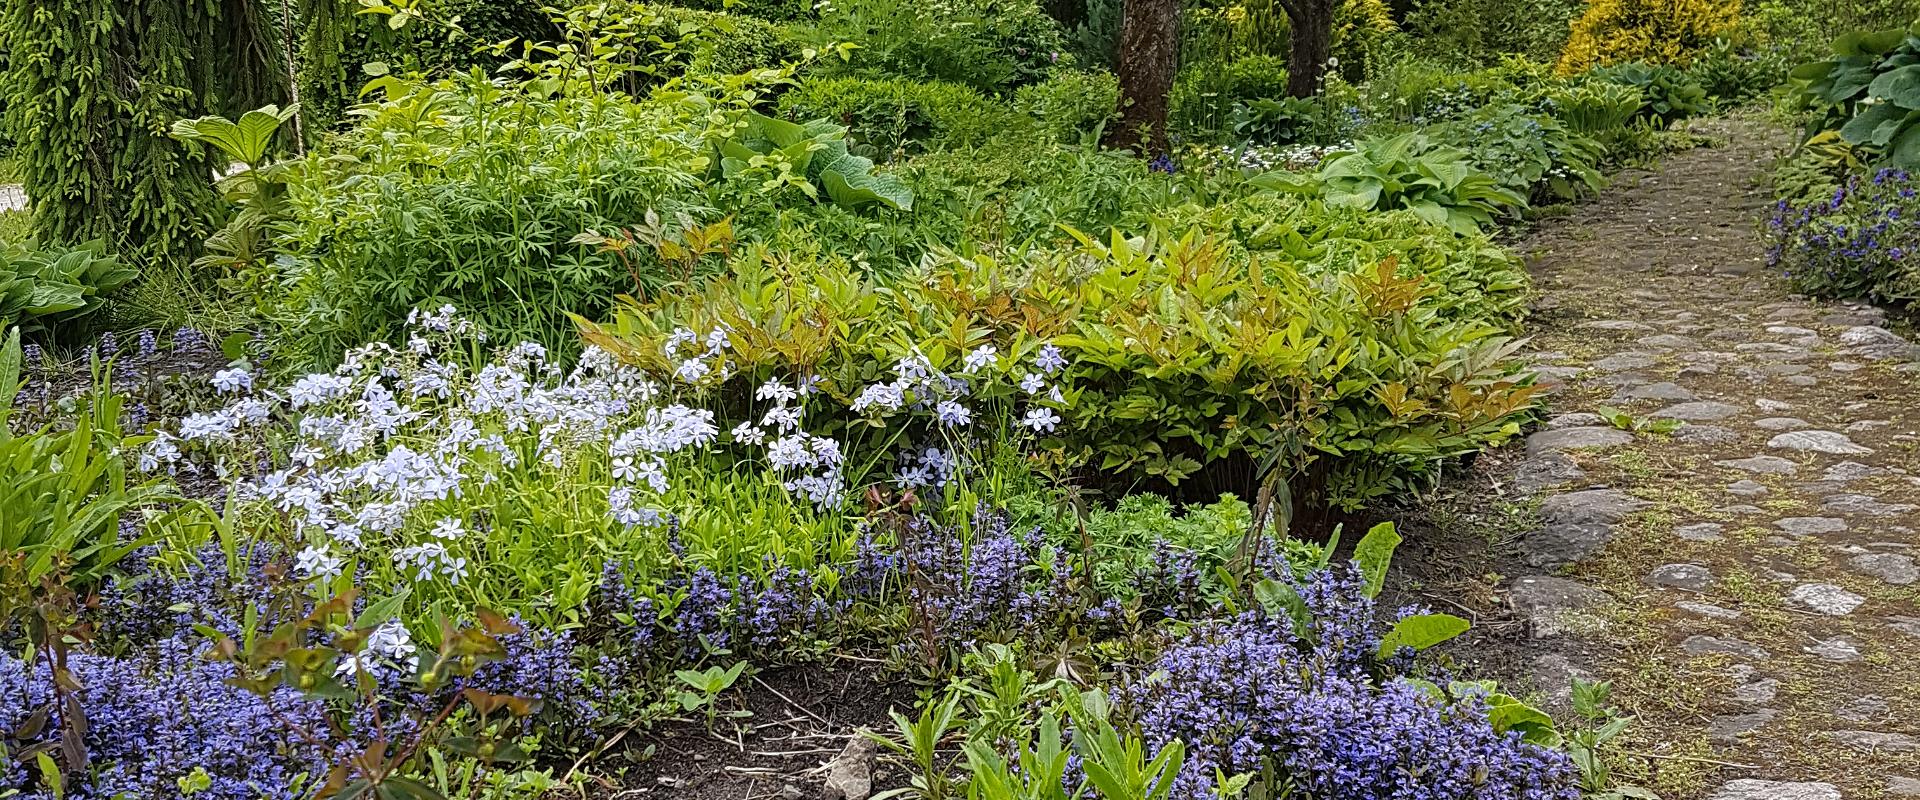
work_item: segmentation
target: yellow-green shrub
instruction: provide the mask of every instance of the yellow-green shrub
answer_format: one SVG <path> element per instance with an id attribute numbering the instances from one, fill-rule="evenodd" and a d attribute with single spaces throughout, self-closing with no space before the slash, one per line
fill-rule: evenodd
<path id="1" fill-rule="evenodd" d="M 587 338 L 617 357 L 663 375 L 675 370 L 665 344 L 679 330 L 726 329 L 734 348 L 725 368 L 732 396 L 745 397 L 765 379 L 816 376 L 808 425 L 862 431 L 861 442 L 914 441 L 852 410 L 867 386 L 891 380 L 893 365 L 918 353 L 933 370 L 958 374 L 965 356 L 988 346 L 1018 362 L 1051 341 L 1069 362 L 1058 375 L 1060 427 L 1047 436 L 1046 449 L 1104 486 L 1175 485 L 1250 493 L 1264 461 L 1291 478 L 1302 507 L 1322 502 L 1351 506 L 1407 487 L 1441 460 L 1512 438 L 1534 392 L 1505 367 L 1515 351 L 1500 310 L 1525 289 L 1509 259 L 1454 258 L 1447 248 L 1474 251 L 1476 237 L 1425 237 L 1436 230 L 1405 216 L 1391 220 L 1400 235 L 1384 242 L 1352 212 L 1304 203 L 1282 225 L 1248 232 L 1245 245 L 1199 233 L 1080 239 L 1079 247 L 937 257 L 914 278 L 882 285 L 839 264 L 759 253 L 735 261 L 731 274 L 642 301 L 625 300 L 606 325 L 586 325 Z M 847 455 L 851 464 L 891 457 L 854 445 Z M 982 404 L 998 384 L 982 383 L 970 391 Z"/>
<path id="2" fill-rule="evenodd" d="M 1556 68 L 1563 75 L 1577 74 L 1597 66 L 1623 62 L 1686 65 L 1717 38 L 1731 32 L 1739 20 L 1740 0 L 1590 0 L 1584 14 L 1576 20 Z"/>

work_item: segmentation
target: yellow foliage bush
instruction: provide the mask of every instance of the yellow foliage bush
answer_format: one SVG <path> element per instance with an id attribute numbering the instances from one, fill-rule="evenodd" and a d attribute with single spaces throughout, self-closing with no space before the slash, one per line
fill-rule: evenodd
<path id="1" fill-rule="evenodd" d="M 1590 0 L 1584 13 L 1575 21 L 1556 68 L 1563 75 L 1575 74 L 1599 66 L 1624 62 L 1685 65 L 1716 38 L 1730 33 L 1739 22 L 1740 0 Z"/>
<path id="2" fill-rule="evenodd" d="M 1363 74 L 1369 61 L 1387 38 L 1399 30 L 1385 0 L 1342 0 L 1335 12 L 1331 41 L 1333 54 L 1343 66 L 1350 66 L 1357 70 L 1354 75 Z"/>

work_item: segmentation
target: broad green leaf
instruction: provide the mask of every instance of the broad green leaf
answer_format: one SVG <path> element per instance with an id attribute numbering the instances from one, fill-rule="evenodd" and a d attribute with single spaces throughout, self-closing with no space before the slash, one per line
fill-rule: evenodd
<path id="1" fill-rule="evenodd" d="M 1470 623 L 1465 619 L 1451 615 L 1438 613 L 1411 616 L 1399 620 L 1382 640 L 1377 653 L 1378 657 L 1383 660 L 1390 658 L 1401 648 L 1409 647 L 1415 650 L 1423 650 L 1461 635 L 1469 629 Z"/>
<path id="2" fill-rule="evenodd" d="M 1370 598 L 1377 597 L 1384 585 L 1384 580 L 1394 552 L 1403 540 L 1391 522 L 1384 522 L 1375 526 L 1356 544 L 1353 556 L 1363 578 L 1365 595 Z"/>

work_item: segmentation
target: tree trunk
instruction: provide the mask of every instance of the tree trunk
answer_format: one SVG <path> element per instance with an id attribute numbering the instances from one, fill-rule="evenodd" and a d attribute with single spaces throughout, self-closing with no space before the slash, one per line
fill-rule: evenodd
<path id="1" fill-rule="evenodd" d="M 1179 42 L 1179 0 L 1126 0 L 1120 40 L 1116 56 L 1116 70 L 1120 91 L 1119 117 L 1105 135 L 1104 144 L 1110 147 L 1133 148 L 1143 154 L 1164 155 L 1169 152 L 1167 125 L 1169 98 L 1177 69 Z"/>
<path id="2" fill-rule="evenodd" d="M 1294 98 L 1308 98 L 1318 95 L 1321 89 L 1330 56 L 1334 5 L 1333 0 L 1280 0 L 1288 14 L 1290 25 L 1289 49 L 1287 58 L 1288 78 L 1287 92 Z"/>

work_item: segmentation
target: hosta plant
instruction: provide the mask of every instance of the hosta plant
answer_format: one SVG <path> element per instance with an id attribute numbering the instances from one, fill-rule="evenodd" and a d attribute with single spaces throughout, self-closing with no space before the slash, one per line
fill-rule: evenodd
<path id="1" fill-rule="evenodd" d="M 1911 27 L 1848 34 L 1835 41 L 1831 58 L 1802 65 L 1791 72 L 1801 98 L 1821 112 L 1809 125 L 1809 138 L 1822 129 L 1837 130 L 1846 141 L 1877 155 L 1879 160 L 1908 169 L 1920 168 L 1920 22 Z"/>
<path id="2" fill-rule="evenodd" d="M 86 316 L 100 309 L 110 294 L 132 280 L 138 273 L 107 252 L 103 244 L 97 241 L 69 248 L 56 247 L 41 249 L 0 245 L 0 327 L 20 326 L 36 330 L 48 328 Z"/>
<path id="3" fill-rule="evenodd" d="M 1322 197 L 1330 204 L 1370 210 L 1406 209 L 1435 224 L 1463 233 L 1475 233 L 1494 224 L 1496 214 L 1524 209 L 1527 204 L 1523 196 L 1503 186 L 1497 178 L 1475 168 L 1466 150 L 1437 144 L 1421 133 L 1408 133 L 1393 137 L 1360 140 L 1351 151 L 1332 154 L 1315 172 L 1304 176 L 1281 172 L 1266 173 L 1249 181 L 1257 187 Z"/>

